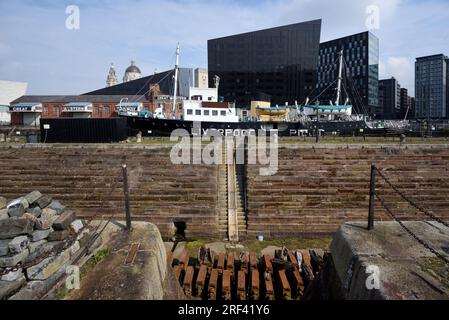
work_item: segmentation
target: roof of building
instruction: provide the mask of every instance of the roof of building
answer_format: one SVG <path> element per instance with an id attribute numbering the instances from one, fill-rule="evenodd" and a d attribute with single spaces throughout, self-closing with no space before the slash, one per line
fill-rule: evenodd
<path id="1" fill-rule="evenodd" d="M 208 40 L 209 41 L 222 40 L 220 39 L 230 38 L 238 36 L 251 35 L 249 34 L 261 33 L 269 31 L 271 31 L 279 29 L 292 29 L 296 27 L 313 24 L 319 24 L 321 28 L 322 19 L 315 19 L 317 20 L 304 21 L 302 22 L 285 25 L 269 28 L 258 30 L 248 32 L 221 37 Z"/>
<path id="2" fill-rule="evenodd" d="M 55 95 L 51 96 L 41 95 L 43 96 L 35 95 L 25 95 L 11 102 L 11 104 L 25 103 L 34 102 L 39 101 L 37 102 L 47 103 L 51 102 L 56 103 L 71 103 L 78 102 L 101 103 L 99 102 L 108 103 L 117 103 L 124 99 L 128 99 L 129 102 L 144 102 L 148 100 L 145 97 L 133 95 L 91 95 L 87 96 L 83 95 Z"/>
<path id="3" fill-rule="evenodd" d="M 440 58 L 438 59 L 448 59 L 448 57 L 443 54 L 434 54 L 436 55 L 431 55 L 427 56 L 417 57 L 416 60 L 428 60 Z"/>
<path id="4" fill-rule="evenodd" d="M 173 79 L 170 75 L 175 72 L 173 70 L 169 70 L 163 72 L 148 76 L 142 78 L 127 82 L 118 84 L 114 86 L 107 87 L 83 94 L 84 95 L 132 95 L 145 96 L 149 89 L 149 85 L 158 83 L 160 87 L 161 92 L 165 94 L 171 93 L 173 90 Z"/>

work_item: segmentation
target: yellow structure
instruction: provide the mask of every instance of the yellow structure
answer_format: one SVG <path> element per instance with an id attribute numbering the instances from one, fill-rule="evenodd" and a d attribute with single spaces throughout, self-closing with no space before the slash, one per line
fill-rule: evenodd
<path id="1" fill-rule="evenodd" d="M 271 103 L 264 101 L 251 101 L 250 116 L 257 117 L 260 121 L 265 122 L 276 122 L 285 121 L 287 116 L 289 112 L 289 109 L 285 107 L 271 107 Z"/>

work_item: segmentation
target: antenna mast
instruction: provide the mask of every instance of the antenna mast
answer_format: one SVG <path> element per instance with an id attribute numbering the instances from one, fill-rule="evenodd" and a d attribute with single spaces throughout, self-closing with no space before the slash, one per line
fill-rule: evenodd
<path id="1" fill-rule="evenodd" d="M 177 92 L 178 80 L 178 76 L 179 58 L 180 50 L 179 43 L 178 43 L 176 51 L 176 61 L 175 66 L 174 85 L 173 104 L 172 110 L 173 114 L 175 114 L 176 108 Z"/>
<path id="2" fill-rule="evenodd" d="M 341 92 L 341 88 L 343 77 L 342 79 L 343 65 L 343 51 L 342 49 L 339 53 L 340 56 L 339 61 L 339 72 L 338 79 L 337 92 L 337 96 L 335 104 L 336 105 L 338 106 L 340 103 Z"/>

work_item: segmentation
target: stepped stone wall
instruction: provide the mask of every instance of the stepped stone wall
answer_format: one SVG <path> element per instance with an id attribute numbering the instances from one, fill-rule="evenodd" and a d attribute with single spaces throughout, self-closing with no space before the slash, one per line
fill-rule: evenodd
<path id="1" fill-rule="evenodd" d="M 250 238 L 260 234 L 269 237 L 327 234 L 335 232 L 340 224 L 346 221 L 367 220 L 369 195 L 370 166 L 373 161 L 392 183 L 419 205 L 434 212 L 438 216 L 449 220 L 449 148 L 445 145 L 426 146 L 422 145 L 397 146 L 325 145 L 314 146 L 310 145 L 280 147 L 279 152 L 279 170 L 275 176 L 259 176 L 259 166 L 247 166 L 248 198 L 248 234 Z M 397 216 L 409 220 L 417 220 L 423 215 L 415 215 L 416 211 L 394 192 L 378 176 L 377 181 L 378 192 Z M 379 221 L 391 219 L 376 200 L 375 216 Z"/>
<path id="2" fill-rule="evenodd" d="M 102 219 L 111 218 L 124 221 L 124 201 L 122 164 L 127 163 L 130 189 L 130 197 L 131 213 L 134 220 L 151 222 L 157 225 L 164 237 L 172 237 L 175 231 L 173 221 L 183 221 L 187 223 L 186 237 L 215 237 L 217 233 L 218 213 L 217 209 L 218 171 L 217 166 L 196 165 L 173 165 L 169 159 L 170 147 L 156 146 L 110 145 L 0 145 L 0 194 L 9 199 L 13 199 L 32 191 L 37 190 L 56 198 L 77 212 L 78 216 L 87 219 Z"/>
<path id="3" fill-rule="evenodd" d="M 36 189 L 59 200 L 77 212 L 81 219 L 100 219 L 111 218 L 124 221 L 124 199 L 121 164 L 127 163 L 130 187 L 131 213 L 135 221 L 146 221 L 156 224 L 164 238 L 172 237 L 175 231 L 173 222 L 184 221 L 187 225 L 186 234 L 187 238 L 223 238 L 224 231 L 218 222 L 226 222 L 225 212 L 220 212 L 219 188 L 221 181 L 218 165 L 172 165 L 169 156 L 171 147 L 159 145 L 16 145 L 2 144 L 0 148 L 0 194 L 9 199 L 15 199 Z M 395 146 L 371 145 L 308 145 L 281 145 L 279 151 L 279 170 L 274 176 L 259 176 L 259 165 L 248 165 L 246 169 L 248 210 L 246 219 L 248 239 L 262 234 L 266 238 L 329 234 L 335 232 L 342 222 L 367 219 L 370 166 L 373 161 L 395 185 L 424 208 L 431 210 L 438 216 L 449 220 L 449 148 L 445 145 L 426 146 L 422 145 Z M 388 204 L 399 217 L 416 220 L 421 216 L 378 178 L 378 190 Z M 383 220 L 391 219 L 376 201 L 376 219 Z"/>

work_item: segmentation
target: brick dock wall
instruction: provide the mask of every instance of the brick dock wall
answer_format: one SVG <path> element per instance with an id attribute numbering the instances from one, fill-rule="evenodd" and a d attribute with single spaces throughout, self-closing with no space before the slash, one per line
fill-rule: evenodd
<path id="1" fill-rule="evenodd" d="M 133 219 L 155 223 L 159 228 L 163 237 L 170 237 L 174 234 L 173 221 L 185 221 L 187 225 L 186 235 L 190 237 L 217 237 L 218 212 L 217 207 L 217 166 L 197 165 L 173 165 L 169 159 L 170 147 L 164 146 L 106 145 L 4 145 L 0 146 L 0 194 L 10 200 L 37 189 L 44 194 L 48 194 L 76 212 L 81 218 L 109 218 L 124 220 L 124 200 L 122 171 L 121 164 L 126 163 L 128 167 L 131 211 Z"/>
<path id="2" fill-rule="evenodd" d="M 398 187 L 408 196 L 425 208 L 431 210 L 438 216 L 449 219 L 449 149 L 447 145 L 426 146 L 422 145 L 395 146 L 391 145 L 370 145 L 366 146 L 356 145 L 296 145 L 279 148 L 279 169 L 276 175 L 265 177 L 259 175 L 259 166 L 248 166 L 247 172 L 248 194 L 248 238 L 261 234 L 266 238 L 329 234 L 335 232 L 340 224 L 346 221 L 367 220 L 369 195 L 370 166 L 372 162 Z M 416 220 L 423 217 L 396 194 L 378 176 L 377 181 L 378 192 L 397 216 L 409 220 Z M 389 220 L 389 217 L 376 200 L 375 217 L 379 220 Z"/>
<path id="3" fill-rule="evenodd" d="M 103 218 L 124 219 L 123 190 L 121 163 L 128 164 L 131 193 L 131 211 L 134 219 L 156 223 L 165 239 L 174 234 L 173 221 L 183 221 L 187 223 L 186 235 L 191 238 L 220 238 L 224 236 L 218 229 L 218 165 L 173 165 L 169 159 L 170 146 L 152 145 L 37 145 L 0 144 L 0 194 L 11 200 L 36 189 L 59 200 L 83 218 Z M 275 237 L 290 237 L 329 234 L 335 232 L 340 224 L 346 221 L 367 220 L 370 165 L 374 162 L 406 194 L 425 208 L 433 211 L 437 215 L 449 220 L 449 147 L 445 145 L 411 145 L 405 146 L 379 145 L 282 145 L 279 150 L 279 170 L 275 176 L 259 176 L 259 165 L 247 165 L 248 205 L 248 238 L 261 234 L 267 239 Z M 385 186 L 379 177 L 377 189 L 398 216 L 408 220 L 415 220 L 421 217 L 404 201 Z M 380 220 L 390 219 L 376 202 L 376 218 Z"/>

